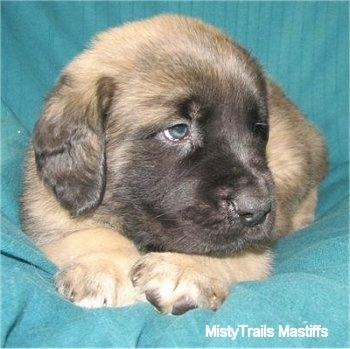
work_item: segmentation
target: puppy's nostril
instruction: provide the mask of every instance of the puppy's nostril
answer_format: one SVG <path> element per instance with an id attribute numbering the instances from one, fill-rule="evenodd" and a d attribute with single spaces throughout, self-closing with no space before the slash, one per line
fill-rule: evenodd
<path id="1" fill-rule="evenodd" d="M 245 221 L 249 222 L 253 221 L 254 217 L 255 216 L 251 213 L 246 213 L 239 216 L 245 220 Z"/>
<path id="2" fill-rule="evenodd" d="M 263 211 L 256 211 L 258 212 L 251 213 L 247 213 L 239 214 L 241 221 L 246 225 L 252 226 L 257 224 L 262 223 L 265 218 L 267 214 L 267 212 Z"/>
<path id="3" fill-rule="evenodd" d="M 268 202 L 264 203 L 256 201 L 252 202 L 252 200 L 248 200 L 243 203 L 241 202 L 233 201 L 231 206 L 232 206 L 236 213 L 239 217 L 242 223 L 247 226 L 253 226 L 257 224 L 261 224 L 265 219 L 267 215 L 271 209 L 271 204 Z"/>

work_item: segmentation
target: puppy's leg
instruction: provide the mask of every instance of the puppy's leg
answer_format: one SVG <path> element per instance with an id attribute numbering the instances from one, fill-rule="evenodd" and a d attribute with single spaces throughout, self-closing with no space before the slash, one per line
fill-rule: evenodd
<path id="1" fill-rule="evenodd" d="M 140 258 L 138 251 L 131 242 L 116 232 L 108 229 L 99 228 L 80 231 L 74 233 L 56 242 L 43 247 L 45 254 L 60 268 L 55 277 L 56 288 L 60 293 L 73 302 L 78 305 L 90 308 L 105 306 L 122 306 L 130 304 L 142 299 L 136 293 L 131 283 L 129 276 L 129 272 L 134 263 Z"/>
<path id="2" fill-rule="evenodd" d="M 145 255 L 136 263 L 131 272 L 131 279 L 135 287 L 140 293 L 144 293 L 147 299 L 151 303 L 160 311 L 166 313 L 181 314 L 192 308 L 200 307 L 215 310 L 220 306 L 228 294 L 230 286 L 235 282 L 262 279 L 268 276 L 271 268 L 272 256 L 270 251 L 260 252 L 247 251 L 235 257 L 223 258 L 218 258 L 196 255 L 190 255 L 175 253 L 150 253 Z"/>

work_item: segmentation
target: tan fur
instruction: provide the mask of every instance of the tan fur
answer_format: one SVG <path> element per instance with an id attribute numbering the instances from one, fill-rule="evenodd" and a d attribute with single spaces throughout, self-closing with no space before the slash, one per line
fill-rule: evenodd
<path id="1" fill-rule="evenodd" d="M 270 81 L 268 86 L 269 96 L 270 126 L 270 134 L 267 149 L 267 155 L 271 171 L 275 182 L 277 198 L 277 212 L 275 234 L 276 238 L 284 235 L 289 232 L 298 230 L 313 222 L 314 213 L 317 197 L 316 193 L 318 184 L 323 178 L 327 168 L 327 164 L 325 160 L 325 150 L 323 140 L 313 127 L 300 113 L 297 109 L 283 94 L 281 90 Z M 304 148 L 309 149 L 307 153 Z"/>
<path id="2" fill-rule="evenodd" d="M 109 229 L 104 229 L 100 228 L 83 230 L 73 233 L 53 243 L 43 247 L 44 253 L 59 267 L 60 271 L 56 276 L 56 286 L 58 291 L 70 299 L 74 300 L 78 304 L 86 307 L 109 306 L 120 306 L 134 303 L 135 301 L 143 299 L 141 295 L 137 293 L 131 283 L 129 272 L 132 267 L 139 259 L 140 255 L 135 247 L 129 240 Z"/>
<path id="3" fill-rule="evenodd" d="M 60 269 L 56 277 L 56 285 L 59 292 L 76 303 L 88 307 L 128 305 L 143 299 L 157 297 L 158 308 L 165 312 L 171 312 L 175 305 L 181 309 L 182 303 L 188 303 L 188 296 L 192 297 L 193 305 L 215 309 L 222 303 L 231 284 L 239 281 L 263 279 L 270 274 L 272 259 L 270 251 L 246 251 L 234 257 L 218 258 L 170 253 L 152 253 L 141 256 L 133 244 L 122 235 L 120 218 L 109 216 L 99 210 L 74 218 L 60 205 L 52 192 L 43 182 L 37 172 L 33 151 L 30 146 L 27 157 L 22 213 L 25 230 Z M 118 87 L 112 103 L 111 114 L 118 113 L 118 118 L 112 121 L 106 129 L 106 153 L 115 148 L 114 156 L 108 159 L 109 175 L 118 178 L 120 168 L 131 159 L 128 146 L 119 144 L 121 130 L 129 129 L 136 130 L 141 126 L 157 124 L 170 112 L 166 102 L 153 101 L 151 97 L 170 89 L 169 100 L 180 91 L 186 93 L 186 76 L 179 77 L 179 84 L 169 89 L 169 76 L 161 68 L 150 76 L 139 64 L 147 50 L 155 49 L 152 45 L 170 28 L 174 28 L 176 38 L 171 38 L 169 46 L 163 49 L 172 52 L 171 40 L 181 40 L 188 50 L 197 50 L 181 36 L 181 26 L 192 32 L 193 40 L 201 34 L 202 23 L 194 21 L 188 22 L 176 16 L 160 16 L 147 21 L 139 22 L 112 29 L 97 36 L 92 45 L 66 67 L 62 74 L 72 79 L 67 86 L 61 89 L 46 108 L 45 116 L 52 121 L 66 109 L 84 108 L 91 117 L 89 121 L 93 126 L 96 122 L 97 103 L 108 103 L 99 100 L 95 91 L 97 80 L 109 76 L 117 81 Z M 283 94 L 271 80 L 268 84 L 268 97 L 270 117 L 270 136 L 267 148 L 269 165 L 276 184 L 277 198 L 276 238 L 290 232 L 301 228 L 313 221 L 317 195 L 317 186 L 326 171 L 325 152 L 322 138 Z M 213 72 L 226 64 L 232 65 L 232 60 L 225 61 L 225 54 L 232 56 L 227 37 L 212 27 L 207 27 L 221 49 L 220 64 L 212 65 L 214 58 L 210 52 L 195 52 L 204 68 Z M 108 179 L 103 202 L 111 201 Z M 240 62 L 245 59 L 237 49 L 235 59 Z M 91 139 L 91 148 L 96 150 L 99 146 L 96 140 Z M 305 154 L 305 147 L 313 150 Z M 252 79 L 247 73 L 244 79 Z M 309 176 L 316 171 L 318 176 Z M 135 117 L 141 113 L 142 119 Z M 233 64 L 232 69 L 239 69 Z M 156 288 L 157 294 L 152 293 Z"/>
<path id="4" fill-rule="evenodd" d="M 185 298 L 190 297 L 196 302 L 192 306 L 206 308 L 215 310 L 222 304 L 228 293 L 230 285 L 237 282 L 249 280 L 260 280 L 265 278 L 269 275 L 271 268 L 272 256 L 269 251 L 259 253 L 251 251 L 247 251 L 232 258 L 217 258 L 204 256 L 173 253 L 149 253 L 142 257 L 134 266 L 132 270 L 132 281 L 138 292 L 147 296 L 156 298 L 158 309 L 166 313 L 172 313 L 174 306 L 179 307 L 180 303 L 189 301 Z"/>

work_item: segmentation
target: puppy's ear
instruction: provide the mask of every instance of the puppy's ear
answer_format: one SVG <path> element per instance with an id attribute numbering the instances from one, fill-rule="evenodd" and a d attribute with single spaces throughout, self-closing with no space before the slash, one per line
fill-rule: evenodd
<path id="1" fill-rule="evenodd" d="M 67 208 L 72 216 L 78 216 L 94 209 L 101 201 L 104 193 L 105 181 L 105 152 L 104 131 L 105 121 L 112 99 L 115 86 L 111 78 L 101 78 L 92 87 L 84 86 L 67 75 L 63 75 L 47 99 L 41 116 L 34 129 L 33 143 L 38 172 L 42 179 L 53 191 L 60 203 Z"/>

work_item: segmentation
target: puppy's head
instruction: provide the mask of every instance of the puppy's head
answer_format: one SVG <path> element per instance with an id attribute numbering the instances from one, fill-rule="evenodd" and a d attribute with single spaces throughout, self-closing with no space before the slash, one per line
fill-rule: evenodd
<path id="1" fill-rule="evenodd" d="M 222 255 L 234 253 L 246 247 L 264 245 L 269 239 L 275 217 L 274 184 L 267 164 L 266 147 L 268 136 L 268 115 L 265 79 L 258 65 L 245 51 L 216 29 L 193 19 L 174 16 L 160 16 L 141 22 L 132 23 L 100 34 L 89 48 L 68 65 L 47 101 L 42 115 L 35 128 L 33 142 L 39 174 L 65 208 L 75 217 L 88 213 L 100 220 L 108 222 L 117 221 L 123 232 L 141 248 L 147 250 Z"/>

